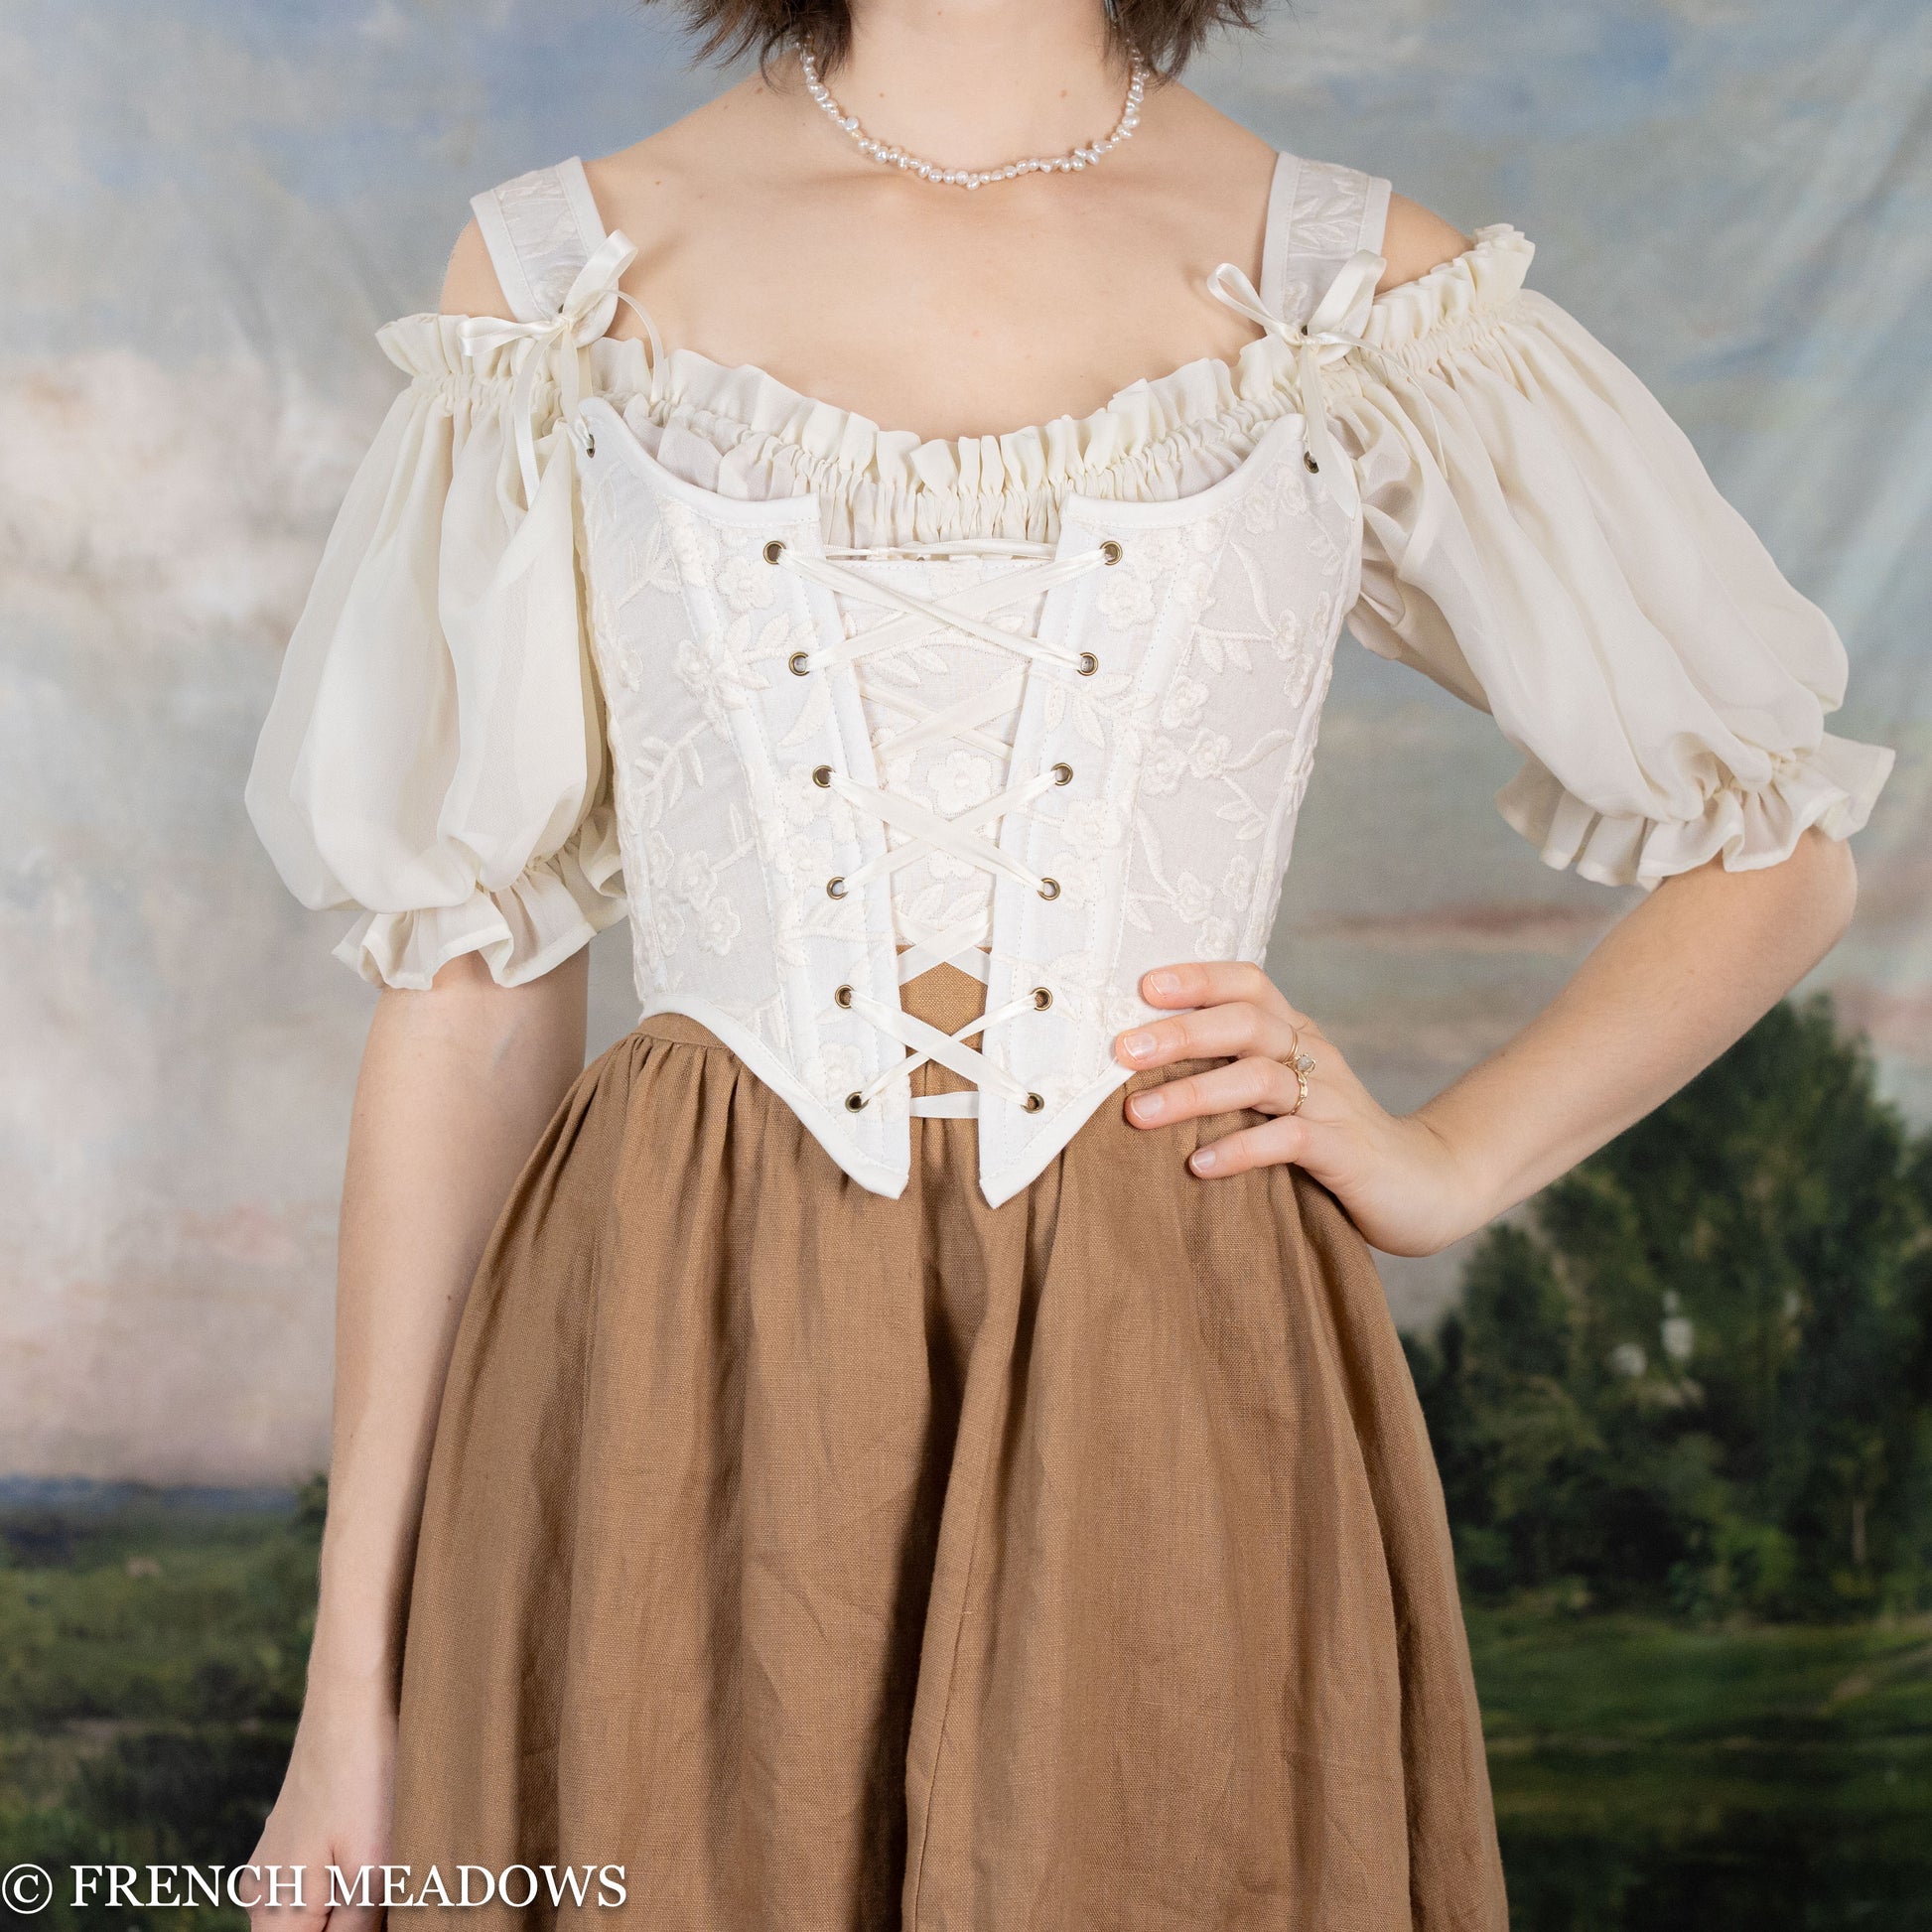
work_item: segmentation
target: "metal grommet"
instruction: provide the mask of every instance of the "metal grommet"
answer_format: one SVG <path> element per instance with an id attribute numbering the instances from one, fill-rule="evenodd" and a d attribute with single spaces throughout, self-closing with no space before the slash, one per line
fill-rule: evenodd
<path id="1" fill-rule="evenodd" d="M 1060 760 L 1050 767 L 1056 785 L 1064 786 L 1072 781 L 1074 773 L 1070 764 Z"/>
<path id="2" fill-rule="evenodd" d="M 844 1009 L 850 1009 L 852 1005 L 854 996 L 854 988 L 849 984 L 842 984 L 835 990 L 834 997 L 835 1004 Z"/>
<path id="3" fill-rule="evenodd" d="M 1319 474 L 1319 464 L 1311 453 L 1305 452 L 1304 463 L 1307 470 L 1312 474 Z"/>
<path id="4" fill-rule="evenodd" d="M 1050 900 L 1057 899 L 1061 895 L 1062 890 L 1058 881 L 1050 877 L 1043 877 L 1038 890 L 1038 896 L 1044 899 Z"/>
<path id="5" fill-rule="evenodd" d="M 862 1092 L 855 1090 L 847 1095 L 844 1103 L 847 1110 L 854 1113 L 861 1111 L 867 1104 Z"/>
<path id="6" fill-rule="evenodd" d="M 1109 566 L 1118 564 L 1124 555 L 1123 546 L 1116 540 L 1108 539 L 1099 544 L 1099 551 L 1104 563 Z"/>
<path id="7" fill-rule="evenodd" d="M 1042 1110 L 1045 1104 L 1043 1096 L 1036 1092 L 1029 1092 L 1023 1104 L 1024 1110 L 1030 1113 L 1036 1113 Z"/>
<path id="8" fill-rule="evenodd" d="M 1077 674 L 1083 676 L 1093 676 L 1099 668 L 1099 661 L 1096 655 L 1090 651 L 1082 651 L 1076 666 Z"/>
<path id="9" fill-rule="evenodd" d="M 811 775 L 814 784 L 822 788 L 829 788 L 832 780 L 832 767 L 828 764 L 821 764 L 813 768 Z"/>
<path id="10" fill-rule="evenodd" d="M 767 564 L 776 565 L 780 560 L 786 547 L 783 541 L 778 539 L 771 539 L 762 546 L 762 555 Z"/>
<path id="11" fill-rule="evenodd" d="M 842 899 L 848 893 L 844 876 L 836 876 L 826 882 L 825 890 L 828 897 L 834 899 Z"/>
<path id="12" fill-rule="evenodd" d="M 802 650 L 791 653 L 787 661 L 792 675 L 803 677 L 809 674 L 809 652 Z"/>
<path id="13" fill-rule="evenodd" d="M 1053 997 L 1051 990 L 1043 986 L 1033 988 L 1032 997 L 1034 1006 L 1036 1011 L 1045 1011 L 1052 1005 Z"/>

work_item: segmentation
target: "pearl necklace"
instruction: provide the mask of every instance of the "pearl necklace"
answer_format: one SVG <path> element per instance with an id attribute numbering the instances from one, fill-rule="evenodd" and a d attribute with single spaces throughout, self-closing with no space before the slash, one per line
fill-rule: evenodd
<path id="1" fill-rule="evenodd" d="M 1083 171 L 1132 135 L 1138 124 L 1148 69 L 1137 49 L 1129 47 L 1130 78 L 1120 119 L 1104 138 L 1054 158 L 1033 157 L 983 171 L 947 169 L 869 136 L 856 116 L 848 114 L 821 81 L 811 46 L 801 43 L 797 53 L 809 95 L 867 158 L 934 183 L 973 190 L 990 183 L 1037 173 Z"/>

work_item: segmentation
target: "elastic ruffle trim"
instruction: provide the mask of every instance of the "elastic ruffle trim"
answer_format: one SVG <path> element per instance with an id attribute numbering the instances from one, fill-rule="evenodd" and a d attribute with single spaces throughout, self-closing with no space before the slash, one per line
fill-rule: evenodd
<path id="1" fill-rule="evenodd" d="M 1771 781 L 1751 791 L 1731 782 L 1712 790 L 1699 817 L 1678 821 L 1601 814 L 1574 795 L 1537 759 L 1527 757 L 1515 777 L 1496 794 L 1497 809 L 1508 824 L 1537 848 L 1544 863 L 1556 869 L 1572 868 L 1592 882 L 1651 890 L 1664 879 L 1697 868 L 1722 855 L 1725 870 L 1742 871 L 1774 866 L 1790 856 L 1803 833 L 1814 825 L 1833 839 L 1846 839 L 1863 827 L 1894 762 L 1893 751 L 1826 734 L 1809 755 L 1776 757 Z"/>
<path id="2" fill-rule="evenodd" d="M 462 904 L 361 914 L 332 951 L 373 985 L 427 991 L 443 964 L 468 951 L 482 952 L 497 984 L 510 988 L 538 977 L 562 962 L 604 928 L 623 918 L 627 909 L 615 810 L 609 803 L 594 807 L 559 851 L 532 861 L 510 886 L 492 892 L 480 886 Z"/>
<path id="3" fill-rule="evenodd" d="M 1372 304 L 1361 337 L 1368 348 L 1388 353 L 1419 354 L 1424 363 L 1457 340 L 1459 326 L 1501 310 L 1523 289 L 1536 246 L 1514 225 L 1499 223 L 1477 228 L 1472 248 L 1378 296 Z"/>

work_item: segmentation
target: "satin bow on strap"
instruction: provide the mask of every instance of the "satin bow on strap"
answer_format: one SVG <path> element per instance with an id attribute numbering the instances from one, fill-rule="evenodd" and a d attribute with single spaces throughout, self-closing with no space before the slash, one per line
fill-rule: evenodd
<path id="1" fill-rule="evenodd" d="M 1233 262 L 1222 262 L 1208 279 L 1211 294 L 1295 349 L 1308 451 L 1336 501 L 1352 516 L 1360 510 L 1360 496 L 1351 462 L 1337 445 L 1329 427 L 1321 371 L 1354 349 L 1368 346 L 1359 332 L 1386 264 L 1385 257 L 1365 248 L 1354 253 L 1344 264 L 1305 325 L 1292 325 L 1285 316 L 1266 307 L 1247 274 Z"/>
<path id="2" fill-rule="evenodd" d="M 609 330 L 620 302 L 627 305 L 640 320 L 649 344 L 653 387 L 661 358 L 661 344 L 648 312 L 616 285 L 639 251 L 621 231 L 613 230 L 582 266 L 555 313 L 534 322 L 519 322 L 489 317 L 465 317 L 459 331 L 463 353 L 476 359 L 504 345 L 513 346 L 512 413 L 517 454 L 528 504 L 535 500 L 539 480 L 535 425 L 536 385 L 547 369 L 558 383 L 561 413 L 566 422 L 574 419 L 583 395 L 582 352 Z"/>

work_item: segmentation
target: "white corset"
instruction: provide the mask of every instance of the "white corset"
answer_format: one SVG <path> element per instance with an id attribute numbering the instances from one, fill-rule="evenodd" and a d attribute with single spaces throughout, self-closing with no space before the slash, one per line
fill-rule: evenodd
<path id="1" fill-rule="evenodd" d="M 895 1194 L 908 1173 L 908 1052 L 945 1058 L 978 1084 L 981 1187 L 996 1205 L 1029 1181 L 1128 1073 L 1110 1050 L 1116 1032 L 1151 1013 L 1136 993 L 1143 972 L 1180 959 L 1260 958 L 1271 927 L 1342 613 L 1353 599 L 1358 558 L 1352 523 L 1307 470 L 1301 419 L 1283 416 L 1225 481 L 1175 503 L 1062 502 L 1058 538 L 1042 559 L 857 567 L 827 557 L 811 499 L 724 500 L 669 474 L 646 453 L 607 400 L 585 402 L 580 473 L 594 640 L 607 706 L 637 980 L 644 1011 L 681 1011 L 707 1024 L 789 1101 L 848 1173 Z M 930 773 L 962 751 L 985 759 L 1001 813 L 981 828 L 961 800 L 919 797 L 917 753 L 905 780 L 876 762 L 881 714 L 888 654 L 857 655 L 876 618 L 850 624 L 847 573 L 917 602 L 914 583 L 953 580 L 934 621 L 888 611 L 910 652 L 980 688 L 957 737 L 931 740 Z M 897 1010 L 901 942 L 967 961 L 990 914 L 986 1032 L 978 1047 L 941 1042 Z M 971 664 L 938 617 L 973 624 Z M 1018 670 L 1017 708 L 1008 720 L 1002 687 Z M 959 903 L 923 897 L 957 877 Z M 919 707 L 950 714 L 951 686 Z"/>

